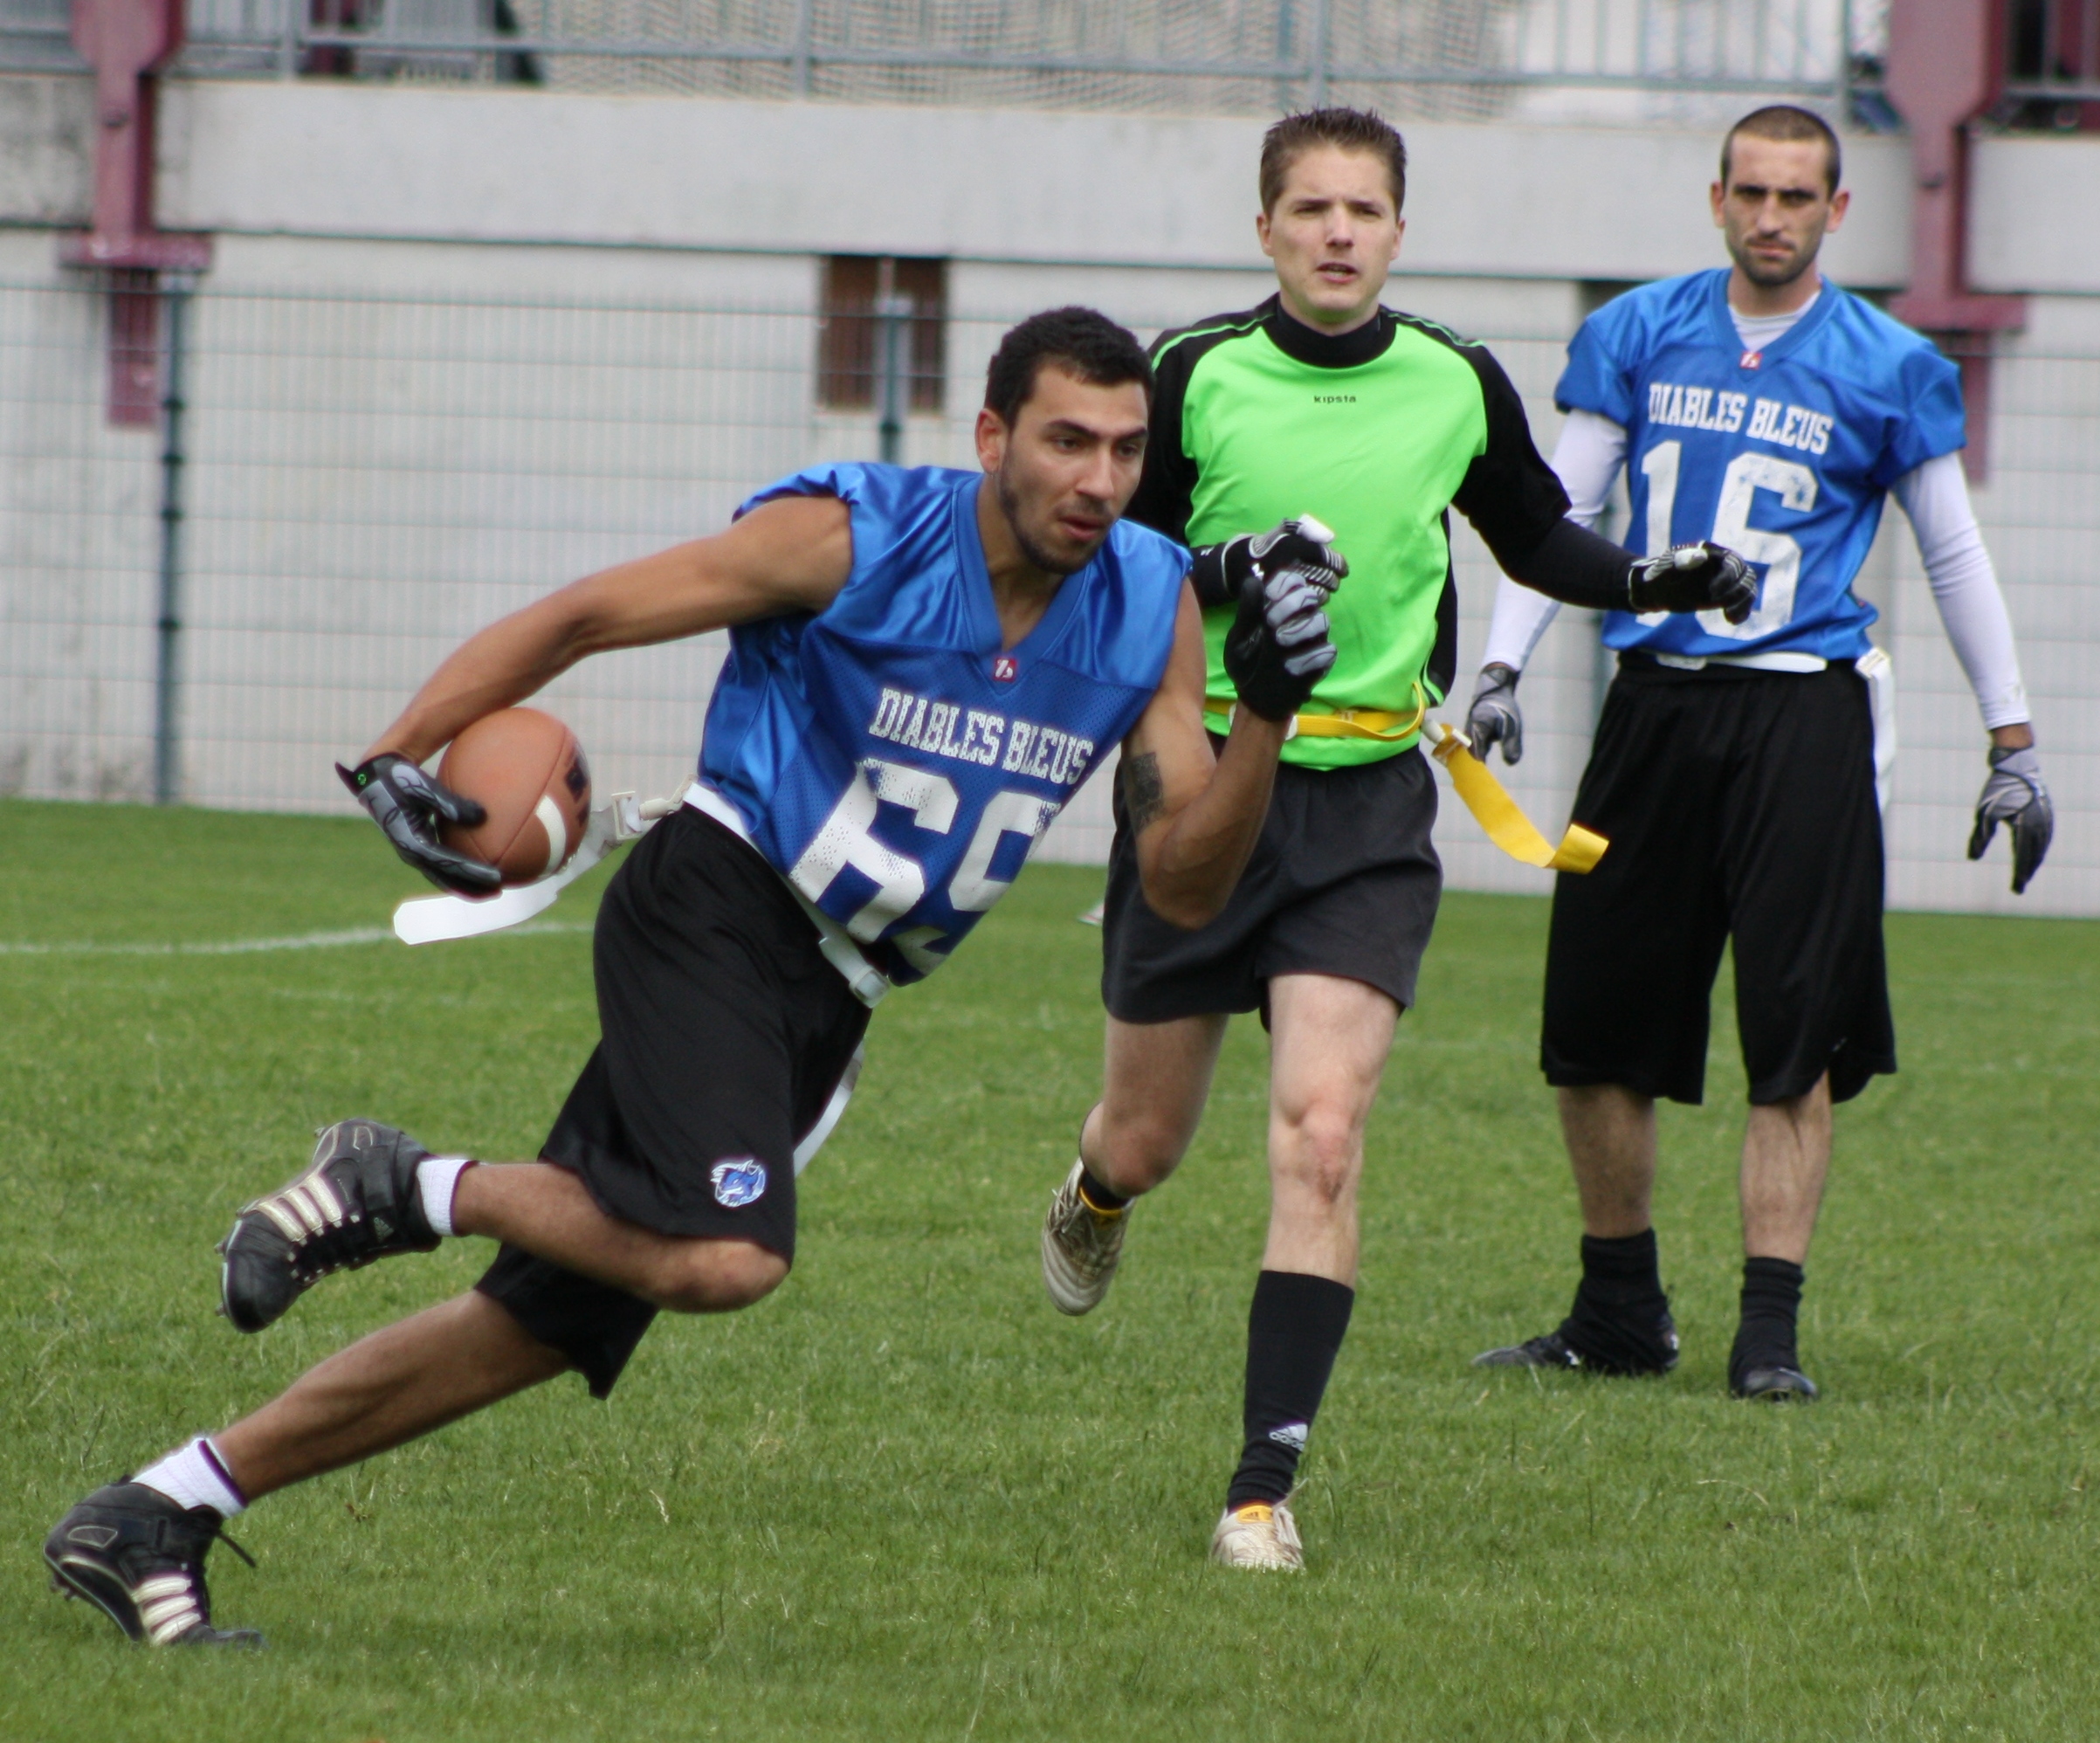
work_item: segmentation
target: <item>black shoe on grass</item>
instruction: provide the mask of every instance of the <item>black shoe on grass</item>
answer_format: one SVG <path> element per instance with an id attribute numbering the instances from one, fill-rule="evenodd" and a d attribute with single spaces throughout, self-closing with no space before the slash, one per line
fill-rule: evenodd
<path id="1" fill-rule="evenodd" d="M 1665 1374 L 1675 1368 L 1678 1359 L 1679 1338 L 1671 1317 L 1664 1312 L 1650 1334 L 1657 1355 L 1650 1361 L 1604 1361 L 1583 1352 L 1570 1340 L 1568 1321 L 1553 1331 L 1517 1345 L 1488 1350 L 1473 1358 L 1472 1366 L 1546 1368 L 1626 1377 Z"/>
<path id="2" fill-rule="evenodd" d="M 1813 1402 L 1821 1395 L 1817 1385 L 1796 1367 L 1782 1363 L 1771 1363 L 1749 1367 L 1739 1376 L 1731 1378 L 1731 1390 L 1734 1396 L 1748 1400 Z"/>
<path id="3" fill-rule="evenodd" d="M 360 1267 L 396 1253 L 433 1251 L 440 1241 L 423 1214 L 417 1178 L 418 1166 L 430 1153 L 397 1129 L 366 1120 L 348 1120 L 322 1129 L 309 1168 L 286 1186 L 251 1202 L 238 1214 L 233 1230 L 217 1250 L 223 1255 L 222 1311 L 240 1332 L 256 1333 L 278 1319 L 306 1289 L 333 1271 Z"/>
<path id="4" fill-rule="evenodd" d="M 212 1541 L 219 1538 L 252 1567 L 252 1559 L 223 1534 L 223 1516 L 207 1506 L 184 1511 L 176 1501 L 145 1485 L 126 1482 L 99 1488 L 65 1514 L 47 1538 L 43 1553 L 57 1591 L 86 1599 L 101 1609 L 131 1639 L 155 1646 L 186 1645 L 262 1646 L 262 1636 L 252 1629 L 224 1630 L 212 1627 L 203 1562 Z"/>

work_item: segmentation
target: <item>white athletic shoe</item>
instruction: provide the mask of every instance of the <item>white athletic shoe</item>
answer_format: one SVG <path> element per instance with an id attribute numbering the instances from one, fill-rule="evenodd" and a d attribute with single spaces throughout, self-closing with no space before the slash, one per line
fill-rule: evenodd
<path id="1" fill-rule="evenodd" d="M 1222 1566 L 1273 1571 L 1303 1571 L 1303 1549 L 1288 1502 L 1268 1504 L 1256 1502 L 1225 1511 L 1216 1526 L 1210 1550 L 1210 1560 Z"/>
<path id="2" fill-rule="evenodd" d="M 1084 1164 L 1076 1161 L 1070 1174 L 1054 1195 L 1044 1221 L 1041 1241 L 1042 1264 L 1044 1285 L 1055 1306 L 1066 1315 L 1083 1315 L 1097 1306 L 1107 1292 L 1119 1258 L 1129 1207 L 1104 1215 L 1083 1200 L 1078 1188 Z"/>

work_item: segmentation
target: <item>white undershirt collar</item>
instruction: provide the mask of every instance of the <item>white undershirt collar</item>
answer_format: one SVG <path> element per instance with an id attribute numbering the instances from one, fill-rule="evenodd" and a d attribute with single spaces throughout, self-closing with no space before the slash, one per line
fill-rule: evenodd
<path id="1" fill-rule="evenodd" d="M 1729 313 L 1739 340 L 1746 350 L 1761 351 L 1775 342 L 1815 307 L 1825 292 L 1825 287 L 1820 286 L 1817 293 L 1797 309 L 1773 315 L 1756 316 L 1745 315 L 1729 305 Z"/>

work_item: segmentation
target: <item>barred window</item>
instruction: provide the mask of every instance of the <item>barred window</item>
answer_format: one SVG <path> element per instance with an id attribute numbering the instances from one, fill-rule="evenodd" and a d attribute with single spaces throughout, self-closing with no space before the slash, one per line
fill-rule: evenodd
<path id="1" fill-rule="evenodd" d="M 818 341 L 818 399 L 825 409 L 847 410 L 876 409 L 880 299 L 895 296 L 911 303 L 908 347 L 909 410 L 937 412 L 943 404 L 946 356 L 946 260 L 836 254 L 824 259 Z"/>

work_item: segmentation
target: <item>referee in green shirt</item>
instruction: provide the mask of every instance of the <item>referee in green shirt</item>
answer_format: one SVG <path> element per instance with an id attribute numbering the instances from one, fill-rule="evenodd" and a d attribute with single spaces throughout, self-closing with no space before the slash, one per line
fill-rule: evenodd
<path id="1" fill-rule="evenodd" d="M 1287 742 L 1263 836 L 1224 915 L 1198 932 L 1177 930 L 1145 905 L 1131 844 L 1157 796 L 1143 756 L 1125 759 L 1104 924 L 1108 1016 L 1105 1092 L 1083 1126 L 1080 1159 L 1053 1200 L 1043 1234 L 1044 1282 L 1062 1311 L 1084 1313 L 1104 1297 L 1119 1257 L 1130 1200 L 1166 1179 L 1199 1122 L 1229 1014 L 1259 1010 L 1271 1032 L 1270 1227 L 1250 1313 L 1243 1455 L 1212 1543 L 1213 1559 L 1238 1567 L 1297 1568 L 1302 1557 L 1286 1498 L 1353 1304 L 1363 1131 L 1401 1010 L 1411 1003 L 1441 892 L 1433 775 L 1415 747 L 1426 710 L 1443 701 L 1456 666 L 1456 599 L 1447 532 L 1450 507 L 1467 515 L 1508 574 L 1562 600 L 1650 610 L 1749 609 L 1751 585 L 1740 562 L 1712 547 L 1647 564 L 1564 519 L 1568 499 L 1533 445 L 1520 399 L 1489 352 L 1430 322 L 1382 308 L 1379 298 L 1401 244 L 1406 161 L 1401 136 L 1375 114 L 1326 108 L 1278 121 L 1263 141 L 1257 234 L 1278 275 L 1279 293 L 1255 309 L 1201 322 L 1160 340 L 1146 472 L 1129 514 L 1196 548 L 1192 581 L 1207 611 L 1209 725 L 1222 736 L 1236 702 L 1222 654 L 1238 590 L 1284 567 L 1338 589 L 1326 606 L 1337 655 Z"/>

